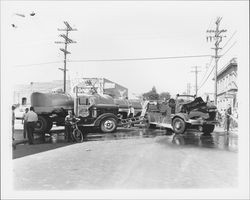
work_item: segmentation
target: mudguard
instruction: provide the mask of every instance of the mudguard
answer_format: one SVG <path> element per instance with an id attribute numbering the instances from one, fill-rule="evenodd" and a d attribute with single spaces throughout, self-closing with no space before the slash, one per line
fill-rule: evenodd
<path id="1" fill-rule="evenodd" d="M 105 113 L 101 115 L 95 120 L 94 125 L 95 126 L 99 126 L 101 122 L 104 118 L 111 117 L 115 119 L 117 122 L 118 120 L 117 116 L 112 113 Z"/>
<path id="2" fill-rule="evenodd" d="M 178 114 L 174 114 L 172 118 L 172 122 L 174 118 L 178 117 L 182 119 L 186 122 L 189 120 L 188 114 L 184 113 L 176 113 Z"/>

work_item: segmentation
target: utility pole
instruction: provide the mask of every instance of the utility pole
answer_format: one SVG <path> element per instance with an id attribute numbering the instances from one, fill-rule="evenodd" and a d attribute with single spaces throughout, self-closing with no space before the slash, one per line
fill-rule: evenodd
<path id="1" fill-rule="evenodd" d="M 71 54 L 70 53 L 67 49 L 68 44 L 72 43 L 76 43 L 76 42 L 69 38 L 68 37 L 69 32 L 72 31 L 77 31 L 77 29 L 73 29 L 68 23 L 67 21 L 64 21 L 64 23 L 66 27 L 67 28 L 61 29 L 58 28 L 58 31 L 66 31 L 66 34 L 60 34 L 59 37 L 61 37 L 65 40 L 63 41 L 57 41 L 54 43 L 61 44 L 65 44 L 64 50 L 63 48 L 60 48 L 60 49 L 64 54 L 64 68 L 59 68 L 60 71 L 61 69 L 64 73 L 64 80 L 63 78 L 64 82 L 63 81 L 64 85 L 64 93 L 66 93 L 66 76 L 67 66 L 66 68 L 67 62 L 67 54 Z"/>
<path id="2" fill-rule="evenodd" d="M 190 83 L 187 83 L 187 94 L 190 95 L 190 90 L 191 86 Z"/>
<path id="3" fill-rule="evenodd" d="M 218 54 L 218 50 L 223 49 L 219 47 L 219 45 L 222 41 L 222 38 L 227 36 L 220 35 L 228 30 L 224 30 L 226 29 L 219 30 L 220 23 L 222 19 L 222 17 L 218 17 L 215 23 L 216 25 L 216 29 L 214 30 L 207 30 L 207 33 L 213 34 L 215 34 L 211 36 L 207 36 L 207 42 L 210 38 L 210 42 L 215 41 L 215 48 L 211 48 L 215 50 L 215 57 L 214 55 L 215 61 L 215 79 L 214 77 L 215 82 L 214 97 L 214 102 L 216 106 L 217 104 L 217 77 L 218 65 L 218 61 L 220 57 Z"/>
<path id="4" fill-rule="evenodd" d="M 198 86 L 197 81 L 198 77 L 198 73 L 202 71 L 198 71 L 199 66 L 194 66 L 191 68 L 195 68 L 195 71 L 190 71 L 195 73 L 195 94 L 197 97 Z"/>

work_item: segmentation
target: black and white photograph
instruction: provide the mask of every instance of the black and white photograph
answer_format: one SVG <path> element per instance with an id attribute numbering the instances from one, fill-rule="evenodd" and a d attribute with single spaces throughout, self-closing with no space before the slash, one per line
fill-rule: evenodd
<path id="1" fill-rule="evenodd" d="M 124 1 L 80 1 L 57 0 L 55 1 L 1 1 L 1 199 L 249 199 L 249 1 Z"/>

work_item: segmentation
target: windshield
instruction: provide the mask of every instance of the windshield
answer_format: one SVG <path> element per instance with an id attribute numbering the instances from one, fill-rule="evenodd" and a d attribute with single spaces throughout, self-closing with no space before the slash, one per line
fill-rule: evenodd
<path id="1" fill-rule="evenodd" d="M 79 105 L 89 105 L 90 103 L 88 98 L 84 97 L 80 97 L 79 100 Z"/>

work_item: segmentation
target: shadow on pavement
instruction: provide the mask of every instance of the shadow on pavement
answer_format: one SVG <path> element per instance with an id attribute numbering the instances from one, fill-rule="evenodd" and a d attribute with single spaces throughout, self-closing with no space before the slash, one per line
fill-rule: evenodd
<path id="1" fill-rule="evenodd" d="M 68 143 L 63 140 L 58 140 L 55 142 L 51 141 L 51 139 L 47 137 L 45 142 L 40 139 L 36 139 L 34 145 L 29 145 L 27 142 L 22 144 L 17 145 L 15 149 L 13 149 L 13 154 L 12 158 L 15 159 L 30 155 L 39 153 L 51 150 L 62 147 L 75 144 L 76 143 Z"/>

